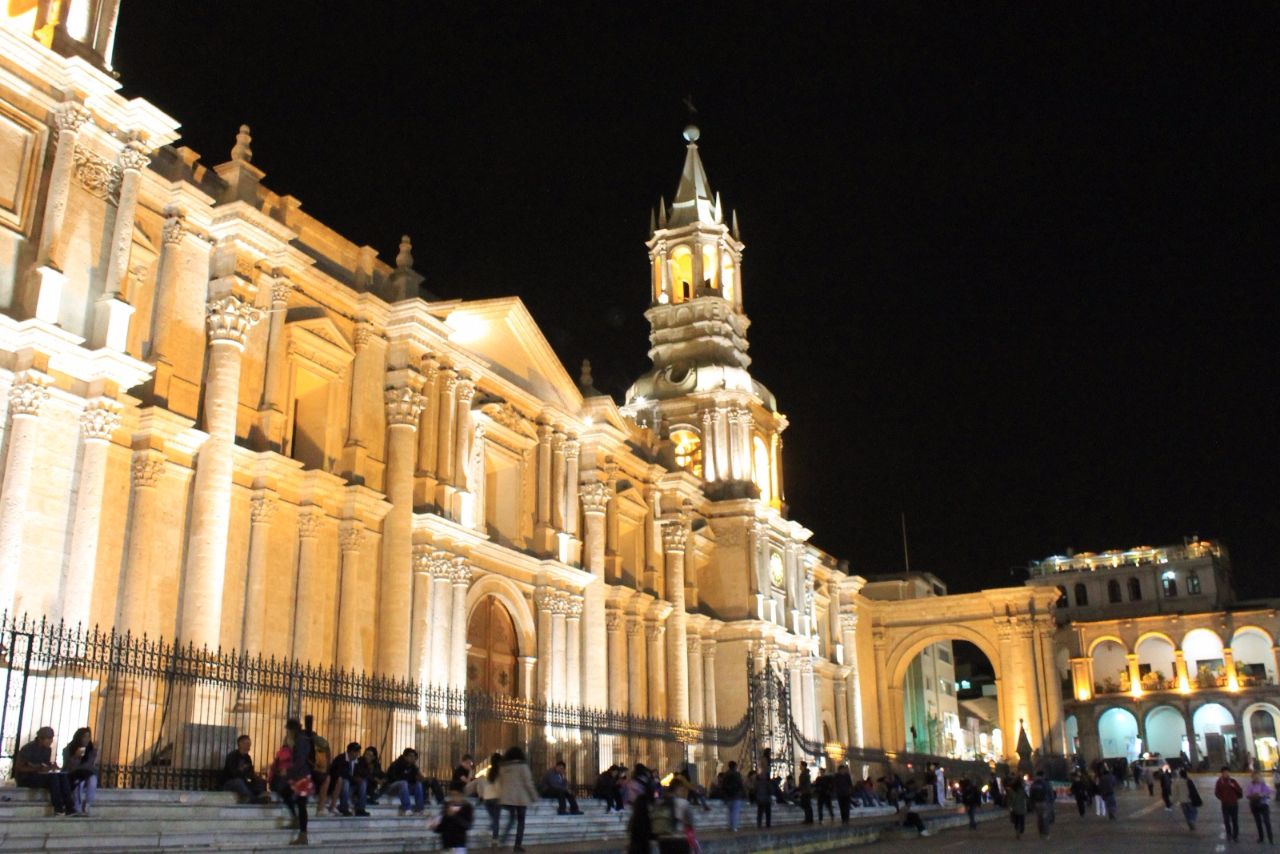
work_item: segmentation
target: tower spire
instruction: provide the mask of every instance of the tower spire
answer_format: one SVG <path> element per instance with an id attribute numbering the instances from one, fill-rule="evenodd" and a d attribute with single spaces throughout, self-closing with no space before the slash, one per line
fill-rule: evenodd
<path id="1" fill-rule="evenodd" d="M 714 225 L 721 222 L 718 207 L 698 152 L 697 141 L 700 137 L 700 129 L 691 123 L 682 131 L 687 144 L 687 153 L 679 184 L 672 206 L 669 227 L 676 228 L 698 222 Z"/>

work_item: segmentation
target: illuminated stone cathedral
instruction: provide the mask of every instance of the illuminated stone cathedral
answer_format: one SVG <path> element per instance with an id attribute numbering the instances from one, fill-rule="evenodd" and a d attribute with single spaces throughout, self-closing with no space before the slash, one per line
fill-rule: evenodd
<path id="1" fill-rule="evenodd" d="M 519 298 L 427 300 L 408 236 L 389 263 L 308 215 L 297 197 L 272 192 L 264 178 L 274 152 L 254 151 L 250 128 L 241 126 L 226 158 L 213 164 L 179 143 L 178 122 L 142 99 L 124 99 L 109 68 L 116 3 L 99 0 L 12 2 L 0 29 L 0 240 L 0 608 L 62 620 L 470 690 L 705 725 L 739 720 L 748 707 L 748 665 L 783 672 L 797 733 L 838 757 L 853 749 L 903 750 L 903 677 L 918 652 L 949 637 L 974 641 L 995 665 L 1006 755 L 1020 730 L 1044 753 L 1062 753 L 1062 701 L 1052 674 L 1053 589 L 1014 588 L 912 601 L 874 601 L 860 594 L 864 582 L 811 542 L 811 531 L 785 514 L 782 435 L 788 423 L 772 393 L 751 376 L 744 302 L 744 247 L 735 221 L 709 183 L 691 125 L 675 197 L 655 210 L 648 247 L 652 370 L 636 380 L 621 405 L 568 374 Z M 647 287 L 638 250 L 636 286 Z"/>

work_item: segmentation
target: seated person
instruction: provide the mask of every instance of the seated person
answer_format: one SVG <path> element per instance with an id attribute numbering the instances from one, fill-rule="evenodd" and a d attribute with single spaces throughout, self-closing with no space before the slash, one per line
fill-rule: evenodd
<path id="1" fill-rule="evenodd" d="M 22 747 L 15 756 L 13 774 L 18 786 L 26 788 L 42 788 L 48 790 L 55 815 L 79 815 L 74 810 L 69 777 L 59 771 L 58 766 L 52 759 L 52 749 L 55 733 L 51 727 L 45 726 L 38 729 L 35 739 Z"/>
<path id="2" fill-rule="evenodd" d="M 371 804 L 377 804 L 379 796 L 385 788 L 387 781 L 380 759 L 377 748 L 372 745 L 365 748 L 363 756 L 365 773 L 367 781 L 367 802 Z M 356 773 L 360 773 L 359 767 Z"/>
<path id="3" fill-rule="evenodd" d="M 554 767 L 546 772 L 542 780 L 542 786 L 545 796 L 554 797 L 558 799 L 558 814 L 563 815 L 568 814 L 579 815 L 583 814 L 580 809 L 574 795 L 569 788 L 569 784 L 565 775 L 566 765 L 563 761 L 558 761 Z M 565 809 L 567 801 L 569 808 Z"/>
<path id="4" fill-rule="evenodd" d="M 347 745 L 346 751 L 335 758 L 330 767 L 330 775 L 338 792 L 339 802 L 338 812 L 344 816 L 352 816 L 350 805 L 354 799 L 355 811 L 354 815 L 364 817 L 369 815 L 366 809 L 369 776 L 368 763 L 361 753 L 361 745 L 357 742 L 352 742 Z"/>
<path id="5" fill-rule="evenodd" d="M 74 812 L 87 816 L 95 796 L 98 782 L 97 767 L 98 751 L 92 740 L 91 730 L 87 727 L 82 727 L 76 731 L 71 741 L 63 748 L 63 771 L 67 776 L 72 789 Z"/>
<path id="6" fill-rule="evenodd" d="M 425 793 L 422 776 L 417 766 L 418 758 L 417 750 L 406 747 L 401 756 L 392 763 L 387 770 L 388 784 L 386 790 L 387 796 L 398 796 L 400 800 L 400 815 L 407 815 L 410 811 L 410 801 L 412 796 L 414 815 L 421 815 L 425 809 Z"/>
<path id="7" fill-rule="evenodd" d="M 247 735 L 242 735 L 238 738 L 236 748 L 228 753 L 221 776 L 222 789 L 237 794 L 237 800 L 242 803 L 252 802 L 261 804 L 268 803 L 270 799 L 266 792 L 268 783 L 256 772 L 250 753 L 252 739 Z"/>

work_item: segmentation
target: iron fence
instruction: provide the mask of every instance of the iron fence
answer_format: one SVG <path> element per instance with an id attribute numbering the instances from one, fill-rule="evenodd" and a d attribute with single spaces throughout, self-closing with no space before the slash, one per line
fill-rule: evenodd
<path id="1" fill-rule="evenodd" d="M 685 767 L 686 763 L 742 757 L 749 742 L 750 714 L 732 726 L 704 727 L 661 719 L 426 686 L 410 681 L 273 658 L 202 649 L 114 631 L 85 630 L 43 620 L 0 617 L 0 676 L 4 691 L 0 714 L 0 775 L 8 777 L 15 752 L 43 725 L 56 729 L 56 747 L 68 742 L 76 727 L 91 726 L 99 752 L 99 780 L 106 787 L 202 789 L 216 787 L 223 762 L 241 734 L 251 736 L 256 764 L 265 771 L 283 737 L 286 719 L 310 715 L 336 756 L 351 741 L 377 748 L 385 766 L 406 747 L 416 747 L 425 774 L 445 779 L 464 752 L 472 754 L 482 766 L 488 753 L 520 744 L 536 770 L 564 759 L 571 779 L 581 789 L 593 783 L 600 769 L 616 762 L 645 764 L 666 771 Z"/>

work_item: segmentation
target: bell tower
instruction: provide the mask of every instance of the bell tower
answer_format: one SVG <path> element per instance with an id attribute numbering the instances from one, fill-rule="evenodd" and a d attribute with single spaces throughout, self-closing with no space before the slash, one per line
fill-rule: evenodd
<path id="1" fill-rule="evenodd" d="M 757 498 L 774 507 L 781 508 L 780 436 L 787 419 L 777 412 L 773 395 L 750 375 L 747 333 L 749 322 L 742 305 L 742 244 L 735 212 L 727 218 L 719 194 L 713 194 L 698 149 L 700 130 L 692 124 L 684 129 L 686 156 L 672 205 L 661 199 L 651 219 L 650 236 L 646 243 L 650 261 L 651 304 L 645 314 L 649 322 L 652 369 L 634 383 L 626 395 L 626 408 L 637 421 L 653 428 L 666 441 L 664 461 L 671 467 L 683 469 L 706 482 L 707 493 L 716 498 Z"/>

